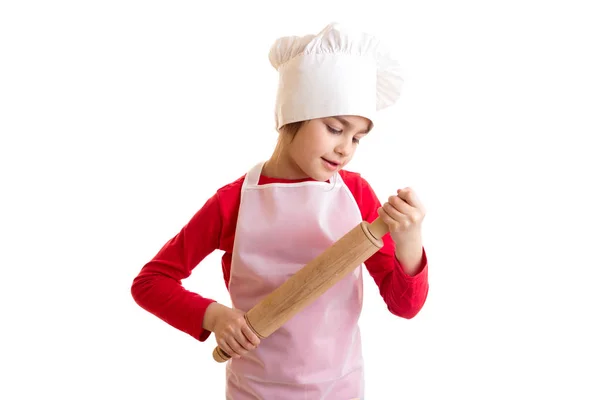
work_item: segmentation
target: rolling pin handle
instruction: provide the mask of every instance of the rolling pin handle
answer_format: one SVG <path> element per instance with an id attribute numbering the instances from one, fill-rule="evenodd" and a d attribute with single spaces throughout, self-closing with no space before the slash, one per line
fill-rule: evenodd
<path id="1" fill-rule="evenodd" d="M 377 239 L 381 239 L 385 234 L 389 232 L 389 228 L 385 222 L 380 218 L 382 217 L 377 217 L 368 227 L 369 232 Z"/>
<path id="2" fill-rule="evenodd" d="M 213 359 L 218 362 L 221 363 L 226 361 L 230 359 L 231 357 L 219 347 L 218 346 L 214 348 L 213 355 Z"/>

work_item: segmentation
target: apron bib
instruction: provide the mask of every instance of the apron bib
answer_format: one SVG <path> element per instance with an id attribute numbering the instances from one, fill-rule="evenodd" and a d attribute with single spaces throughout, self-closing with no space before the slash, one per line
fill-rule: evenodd
<path id="1" fill-rule="evenodd" d="M 357 323 L 362 309 L 363 283 L 362 265 L 355 270 L 294 316 L 279 329 L 261 341 L 260 345 L 240 359 L 229 359 L 226 368 L 226 387 L 227 399 L 242 400 L 301 400 L 346 400 L 364 397 L 363 363 L 360 332 Z M 246 312 L 313 259 L 362 221 L 361 213 L 351 192 L 337 173 L 329 182 L 305 182 L 258 185 L 264 161 L 249 170 L 242 185 L 240 205 L 233 249 L 229 288 L 233 308 Z"/>

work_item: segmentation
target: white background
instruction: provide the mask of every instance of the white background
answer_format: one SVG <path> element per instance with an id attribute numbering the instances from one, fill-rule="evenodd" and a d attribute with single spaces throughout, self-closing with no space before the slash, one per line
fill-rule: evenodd
<path id="1" fill-rule="evenodd" d="M 136 306 L 130 294 L 131 282 L 142 266 L 177 232 L 218 188 L 242 175 L 254 163 L 269 156 L 274 146 L 273 107 L 277 77 L 266 56 L 277 36 L 316 33 L 332 20 L 354 24 L 383 38 L 399 56 L 406 78 L 402 98 L 361 146 L 348 169 L 361 172 L 383 201 L 399 187 L 412 186 L 425 204 L 424 241 L 430 261 L 430 297 L 420 314 L 412 320 L 397 319 L 388 312 L 368 274 L 364 312 L 361 320 L 367 366 L 367 399 L 596 399 L 600 398 L 598 256 L 599 195 L 600 27 L 592 1 L 436 1 L 302 2 L 158 2 L 154 1 L 52 2 L 4 1 L 0 7 L 0 235 L 0 336 L 0 399 L 223 399 L 225 365 L 213 362 L 214 336 L 202 344 Z M 212 253 L 183 285 L 229 305 L 221 272 L 220 253 Z"/>

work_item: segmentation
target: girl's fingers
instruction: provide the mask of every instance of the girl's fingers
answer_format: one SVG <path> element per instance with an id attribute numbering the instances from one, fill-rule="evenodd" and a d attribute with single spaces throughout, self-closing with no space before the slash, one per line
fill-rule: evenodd
<path id="1" fill-rule="evenodd" d="M 418 209 L 424 212 L 424 208 L 423 205 L 413 189 L 408 187 L 401 189 L 397 190 L 398 197 L 403 200 L 409 205 Z"/>
<path id="2" fill-rule="evenodd" d="M 219 347 L 232 358 L 238 358 L 238 356 L 237 355 L 229 345 L 225 339 L 221 339 L 223 340 L 218 341 Z"/>
<path id="3" fill-rule="evenodd" d="M 255 348 L 255 347 L 248 339 L 245 334 L 245 333 L 240 330 L 236 334 L 235 338 L 240 345 L 245 351 L 249 351 Z"/>
<path id="4" fill-rule="evenodd" d="M 382 220 L 387 224 L 391 231 L 392 231 L 396 230 L 398 223 L 395 219 L 390 216 L 386 210 L 386 207 L 384 203 L 384 206 L 383 206 L 378 209 L 378 213 Z"/>
<path id="5" fill-rule="evenodd" d="M 260 342 L 259 338 L 255 335 L 247 325 L 243 326 L 233 334 L 231 334 L 218 340 L 219 347 L 233 358 L 239 358 L 256 347 Z"/>
<path id="6" fill-rule="evenodd" d="M 391 218 L 393 222 L 398 223 L 407 220 L 409 220 L 409 213 L 413 211 L 411 210 L 410 210 L 405 213 L 398 211 L 398 209 L 389 202 L 386 202 L 382 207 L 390 218 Z"/>
<path id="7" fill-rule="evenodd" d="M 242 355 L 246 353 L 246 351 L 238 342 L 235 337 L 231 336 L 227 338 L 227 343 L 237 357 L 241 357 Z"/>
<path id="8" fill-rule="evenodd" d="M 414 207 L 413 207 L 398 196 L 390 196 L 388 199 L 388 203 L 390 203 L 395 209 L 401 213 L 405 214 L 409 214 L 413 212 L 414 211 Z"/>
<path id="9" fill-rule="evenodd" d="M 257 335 L 253 332 L 249 326 L 243 324 L 242 328 L 242 332 L 247 340 L 255 347 L 259 345 L 260 344 L 260 340 Z"/>

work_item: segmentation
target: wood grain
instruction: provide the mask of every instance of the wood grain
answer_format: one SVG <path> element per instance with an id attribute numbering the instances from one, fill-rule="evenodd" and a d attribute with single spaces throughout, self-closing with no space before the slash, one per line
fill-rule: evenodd
<path id="1" fill-rule="evenodd" d="M 388 226 L 378 217 L 372 224 L 363 221 L 316 257 L 248 311 L 245 316 L 247 322 L 251 329 L 262 339 L 266 338 L 279 328 L 300 311 L 364 262 L 379 250 L 383 245 L 382 237 L 388 232 Z M 231 357 L 221 349 L 217 347 L 213 352 L 213 359 L 218 362 L 225 362 Z"/>

